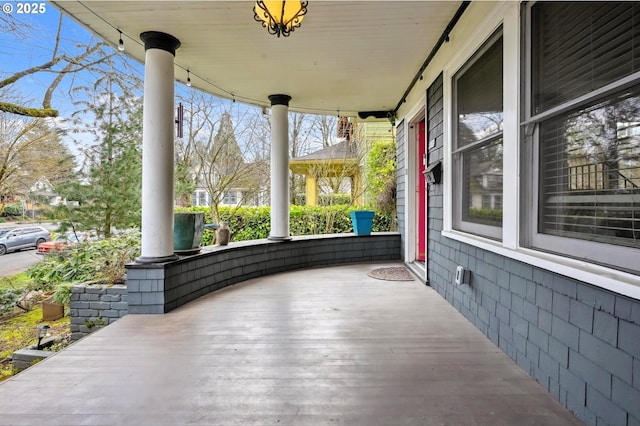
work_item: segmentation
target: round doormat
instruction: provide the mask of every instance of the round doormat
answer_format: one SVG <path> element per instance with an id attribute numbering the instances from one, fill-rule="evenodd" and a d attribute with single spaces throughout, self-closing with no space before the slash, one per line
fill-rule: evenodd
<path id="1" fill-rule="evenodd" d="M 367 275 L 373 278 L 390 281 L 413 281 L 414 279 L 410 272 L 404 267 L 385 267 L 372 270 Z"/>

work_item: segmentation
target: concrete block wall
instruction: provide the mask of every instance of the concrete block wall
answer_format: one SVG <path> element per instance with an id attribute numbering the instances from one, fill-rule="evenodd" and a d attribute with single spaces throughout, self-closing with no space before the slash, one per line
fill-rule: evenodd
<path id="1" fill-rule="evenodd" d="M 75 341 L 109 324 L 128 314 L 128 294 L 126 285 L 115 285 L 111 286 L 103 285 L 77 285 L 72 287 L 72 291 L 70 303 L 71 340 Z"/>
<path id="2" fill-rule="evenodd" d="M 127 265 L 127 277 L 129 312 L 133 314 L 165 313 L 199 297 L 232 284 L 266 275 L 298 269 L 318 266 L 379 261 L 401 260 L 400 234 L 392 232 L 387 233 L 377 233 L 367 236 L 356 236 L 349 234 L 318 235 L 297 237 L 287 242 L 275 242 L 267 240 L 258 240 L 238 242 L 228 246 L 214 246 L 204 248 L 202 253 L 164 264 L 151 265 L 133 264 Z"/>
<path id="3" fill-rule="evenodd" d="M 443 198 L 441 184 L 429 188 L 428 209 L 428 279 L 430 285 L 557 399 L 587 425 L 640 425 L 640 302 L 567 277 L 552 273 L 442 236 Z M 442 158 L 442 80 L 441 76 L 427 91 L 428 139 L 438 141 L 429 150 L 429 162 Z M 459 265 L 471 270 L 470 285 L 456 285 L 454 281 L 455 269 Z"/>

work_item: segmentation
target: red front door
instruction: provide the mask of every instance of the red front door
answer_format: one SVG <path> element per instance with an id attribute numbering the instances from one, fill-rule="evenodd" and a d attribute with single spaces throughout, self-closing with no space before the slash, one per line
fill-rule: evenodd
<path id="1" fill-rule="evenodd" d="M 417 143 L 418 143 L 417 156 L 417 192 L 416 196 L 417 206 L 417 222 L 416 226 L 417 232 L 417 260 L 421 261 L 425 261 L 426 257 L 426 184 L 423 172 L 425 168 L 426 136 L 425 121 L 418 122 Z"/>

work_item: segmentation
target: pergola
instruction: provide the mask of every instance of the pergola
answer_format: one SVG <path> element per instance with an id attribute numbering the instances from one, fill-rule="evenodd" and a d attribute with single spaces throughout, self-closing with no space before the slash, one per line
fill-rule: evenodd
<path id="1" fill-rule="evenodd" d="M 316 206 L 318 203 L 320 180 L 324 178 L 335 179 L 349 178 L 351 182 L 351 195 L 353 204 L 358 205 L 362 205 L 361 176 L 361 169 L 359 159 L 355 150 L 352 146 L 355 143 L 348 141 L 344 141 L 337 144 L 320 150 L 301 157 L 290 159 L 289 166 L 294 173 L 305 176 L 306 201 L 306 205 Z"/>

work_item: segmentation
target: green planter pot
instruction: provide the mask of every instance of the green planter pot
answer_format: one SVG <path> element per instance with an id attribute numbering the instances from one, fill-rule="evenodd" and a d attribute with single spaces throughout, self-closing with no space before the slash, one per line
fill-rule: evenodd
<path id="1" fill-rule="evenodd" d="M 364 210 L 360 210 L 358 211 L 351 211 L 350 214 L 352 220 L 354 232 L 357 235 L 369 235 L 371 234 L 374 215 L 374 211 Z"/>
<path id="2" fill-rule="evenodd" d="M 204 213 L 200 212 L 179 212 L 174 214 L 174 251 L 178 254 L 186 255 L 199 253 L 204 229 Z"/>

